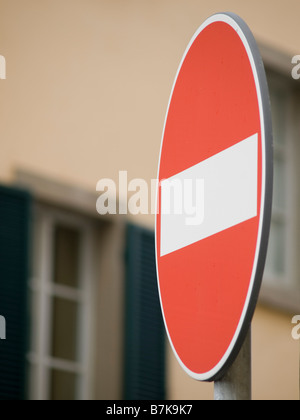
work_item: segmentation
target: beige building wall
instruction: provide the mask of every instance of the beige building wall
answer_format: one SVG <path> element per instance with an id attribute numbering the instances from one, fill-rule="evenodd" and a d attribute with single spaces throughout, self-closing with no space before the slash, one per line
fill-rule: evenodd
<path id="1" fill-rule="evenodd" d="M 15 172 L 20 169 L 75 185 L 94 192 L 99 178 L 111 178 L 117 181 L 119 170 L 128 170 L 128 178 L 142 178 L 148 181 L 156 176 L 159 149 L 165 113 L 173 80 L 182 55 L 192 35 L 205 18 L 218 11 L 234 11 L 247 21 L 258 41 L 291 57 L 300 53 L 300 28 L 299 24 L 300 4 L 298 0 L 250 0 L 212 0 L 208 1 L 184 0 L 0 0 L 0 52 L 7 60 L 7 80 L 0 80 L 0 182 L 13 182 Z M 299 379 L 298 372 L 299 354 L 298 343 L 291 339 L 291 316 L 260 307 L 256 313 L 253 325 L 253 398 L 279 398 L 294 399 L 298 397 Z M 198 383 L 186 377 L 169 352 L 168 365 L 168 398 L 212 398 L 212 385 Z M 139 216 L 133 219 L 153 228 L 153 216 Z"/>
<path id="2" fill-rule="evenodd" d="M 16 167 L 24 167 L 42 174 L 77 184 L 94 191 L 97 180 L 103 177 L 117 178 L 119 170 L 129 170 L 129 176 L 150 179 L 156 177 L 157 163 L 164 118 L 171 87 L 179 62 L 189 40 L 202 21 L 211 14 L 220 11 L 229 10 L 240 14 L 252 29 L 257 39 L 292 56 L 299 52 L 300 28 L 298 22 L 300 3 L 296 0 L 290 0 L 286 3 L 279 0 L 250 1 L 146 0 L 24 0 L 0 0 L 0 54 L 5 56 L 7 63 L 7 81 L 1 81 L 0 89 L 1 136 L 2 152 L 0 158 L 0 180 L 11 180 Z"/>

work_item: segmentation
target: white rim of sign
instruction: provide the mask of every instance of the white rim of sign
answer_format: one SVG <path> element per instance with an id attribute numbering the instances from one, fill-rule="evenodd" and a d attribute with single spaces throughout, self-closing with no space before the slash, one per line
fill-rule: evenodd
<path id="1" fill-rule="evenodd" d="M 179 363 L 189 376 L 197 380 L 203 381 L 207 381 L 216 376 L 224 366 L 231 354 L 240 334 L 244 323 L 253 289 L 258 262 L 262 231 L 265 202 L 266 174 L 266 150 L 265 127 L 264 112 L 260 84 L 254 57 L 247 39 L 242 29 L 238 23 L 234 18 L 227 14 L 218 13 L 210 17 L 198 28 L 187 47 L 178 68 L 171 92 L 165 119 L 159 157 L 158 173 L 157 178 L 159 181 L 159 174 L 162 148 L 167 119 L 171 102 L 179 73 L 180 73 L 183 63 L 191 47 L 196 39 L 205 28 L 215 22 L 224 22 L 231 26 L 238 34 L 246 50 L 251 66 L 255 82 L 256 90 L 258 98 L 261 129 L 262 155 L 262 180 L 261 203 L 260 216 L 255 255 L 249 288 L 244 306 L 239 322 L 232 340 L 223 357 L 213 369 L 204 373 L 196 373 L 190 370 L 182 361 L 177 353 L 170 336 L 164 313 L 159 284 L 159 275 L 157 266 L 157 275 L 159 295 L 166 332 L 173 351 Z M 156 202 L 156 210 L 158 202 L 159 183 L 157 183 Z M 155 235 L 157 235 L 157 223 L 155 217 Z M 155 242 L 157 258 L 157 236 Z"/>

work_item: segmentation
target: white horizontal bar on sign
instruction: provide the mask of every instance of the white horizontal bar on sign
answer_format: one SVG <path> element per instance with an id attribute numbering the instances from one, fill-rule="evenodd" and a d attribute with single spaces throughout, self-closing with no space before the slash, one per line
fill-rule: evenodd
<path id="1" fill-rule="evenodd" d="M 257 203 L 258 135 L 256 134 L 227 149 L 161 182 L 161 241 L 160 255 L 163 256 L 204 239 L 252 218 L 257 215 Z"/>

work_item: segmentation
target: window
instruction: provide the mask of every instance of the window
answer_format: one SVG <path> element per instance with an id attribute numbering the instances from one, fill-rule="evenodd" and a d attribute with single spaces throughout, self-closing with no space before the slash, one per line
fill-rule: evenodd
<path id="1" fill-rule="evenodd" d="M 93 231 L 90 223 L 84 218 L 60 211 L 39 207 L 35 213 L 35 233 L 33 259 L 33 277 L 30 284 L 32 313 L 31 318 L 31 350 L 29 355 L 31 386 L 30 398 L 42 400 L 77 400 L 89 398 L 90 374 L 89 356 L 91 337 L 91 331 L 92 261 Z"/>
<path id="2" fill-rule="evenodd" d="M 299 280 L 300 266 L 298 260 L 297 250 L 299 246 L 298 234 L 300 225 L 299 211 L 300 207 L 298 188 L 299 171 L 300 165 L 299 118 L 300 92 L 299 87 L 291 78 L 268 70 L 267 75 L 269 86 L 273 128 L 274 158 L 274 174 L 273 203 L 270 235 L 263 287 L 268 293 L 264 296 L 272 303 L 293 311 L 299 306 Z"/>
<path id="3" fill-rule="evenodd" d="M 288 111 L 289 91 L 287 86 L 283 81 L 269 74 L 270 101 L 271 103 L 273 130 L 274 158 L 274 177 L 272 217 L 268 255 L 266 265 L 266 272 L 269 278 L 273 281 L 279 281 L 284 282 L 287 272 L 287 259 L 286 252 L 287 246 L 286 242 L 287 238 L 287 198 L 287 140 L 286 138 L 288 126 Z"/>

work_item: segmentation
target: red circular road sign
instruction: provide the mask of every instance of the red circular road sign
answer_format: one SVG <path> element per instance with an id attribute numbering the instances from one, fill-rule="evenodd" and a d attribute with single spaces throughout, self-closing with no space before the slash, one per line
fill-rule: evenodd
<path id="1" fill-rule="evenodd" d="M 161 148 L 158 175 L 156 230 L 156 254 L 158 282 L 162 310 L 169 341 L 178 360 L 187 373 L 195 379 L 207 381 L 219 379 L 237 356 L 249 328 L 257 300 L 264 268 L 270 225 L 273 169 L 271 120 L 267 85 L 264 69 L 256 43 L 248 27 L 240 17 L 230 13 L 221 13 L 208 18 L 197 31 L 188 46 L 178 70 L 172 91 L 166 117 Z"/>

